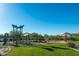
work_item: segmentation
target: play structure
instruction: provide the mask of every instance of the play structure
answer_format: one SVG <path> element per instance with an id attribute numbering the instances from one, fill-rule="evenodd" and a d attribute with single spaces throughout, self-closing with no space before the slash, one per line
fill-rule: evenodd
<path id="1" fill-rule="evenodd" d="M 9 35 L 7 34 L 9 33 L 5 33 L 3 39 L 3 46 L 7 45 Z"/>
<path id="2" fill-rule="evenodd" d="M 3 43 L 4 41 L 3 45 L 11 44 L 16 46 L 20 46 L 23 45 L 21 46 L 26 45 L 33 45 L 32 42 L 33 44 L 33 40 L 29 39 L 29 37 L 30 33 L 23 33 L 23 29 L 24 25 L 17 26 L 17 25 L 12 24 L 12 36 L 8 36 L 10 35 L 7 33 L 4 34 Z M 24 37 L 24 35 L 25 35 L 25 36 Z M 26 38 L 26 36 L 27 36 L 27 37 Z"/>
<path id="3" fill-rule="evenodd" d="M 19 43 L 20 44 L 21 44 L 23 40 L 23 29 L 24 25 L 19 26 L 12 24 L 13 30 L 13 42 L 17 47 Z"/>
<path id="4" fill-rule="evenodd" d="M 8 33 L 6 33 L 4 34 L 3 41 L 4 42 L 3 45 L 7 45 L 7 41 L 9 43 L 12 42 L 12 45 L 20 46 L 20 45 L 32 45 L 36 43 L 42 43 L 45 42 L 46 43 L 47 42 L 47 43 L 50 43 L 48 42 L 49 40 L 45 41 L 45 40 L 40 40 L 40 39 L 38 39 L 38 36 L 37 37 L 33 36 L 32 38 L 30 36 L 33 35 L 30 33 L 27 32 L 26 33 L 23 33 L 23 27 L 24 27 L 24 25 L 17 26 L 17 25 L 12 24 L 12 32 L 13 33 L 12 36 L 9 36 Z M 65 42 L 67 42 L 69 39 L 73 39 L 74 40 L 74 37 L 70 33 L 66 32 L 63 34 L 64 35 L 62 39 L 64 39 Z M 41 39 L 43 38 L 44 39 L 44 37 L 42 37 L 40 35 Z M 36 35 L 36 34 L 33 34 Z M 10 40 L 10 39 L 12 39 Z M 72 38 L 71 38 L 72 37 Z M 12 40 L 12 41 L 11 41 Z M 52 41 L 53 41 L 53 40 Z"/>

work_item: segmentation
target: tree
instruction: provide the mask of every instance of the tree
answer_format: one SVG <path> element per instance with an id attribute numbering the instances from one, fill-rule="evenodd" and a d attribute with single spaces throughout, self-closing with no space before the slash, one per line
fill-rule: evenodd
<path id="1" fill-rule="evenodd" d="M 45 42 L 44 39 L 44 37 L 40 34 L 39 33 L 38 38 L 39 42 Z"/>
<path id="2" fill-rule="evenodd" d="M 42 39 L 42 35 L 41 35 L 37 33 L 33 33 L 30 35 L 30 39 L 38 42 Z"/>
<path id="3" fill-rule="evenodd" d="M 40 42 L 44 41 L 44 37 L 40 34 L 33 32 L 35 33 L 33 33 L 26 35 L 26 39 L 34 42 Z"/>
<path id="4" fill-rule="evenodd" d="M 3 34 L 0 34 L 0 41 L 3 41 Z"/>
<path id="5" fill-rule="evenodd" d="M 3 34 L 0 34 L 0 39 L 4 38 L 3 37 Z"/>
<path id="6" fill-rule="evenodd" d="M 10 31 L 9 34 L 10 37 L 13 37 L 14 35 L 13 31 Z"/>
<path id="7" fill-rule="evenodd" d="M 78 34 L 74 34 L 76 42 L 77 41 L 79 41 L 79 32 Z"/>
<path id="8" fill-rule="evenodd" d="M 49 35 L 45 34 L 44 36 L 44 40 L 48 42 L 49 38 Z"/>

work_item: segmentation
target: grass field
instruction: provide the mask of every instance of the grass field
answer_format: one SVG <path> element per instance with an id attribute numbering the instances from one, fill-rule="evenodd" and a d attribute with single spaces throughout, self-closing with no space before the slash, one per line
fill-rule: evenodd
<path id="1" fill-rule="evenodd" d="M 66 49 L 66 44 L 60 43 L 55 43 L 51 44 L 48 44 L 36 46 L 28 46 L 16 47 L 12 47 L 12 51 L 7 54 L 7 56 L 79 56 L 79 53 L 71 49 L 67 48 Z"/>

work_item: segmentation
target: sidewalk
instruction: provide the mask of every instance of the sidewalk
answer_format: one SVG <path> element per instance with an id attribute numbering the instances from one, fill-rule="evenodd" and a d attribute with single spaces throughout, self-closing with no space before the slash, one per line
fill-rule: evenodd
<path id="1" fill-rule="evenodd" d="M 0 56 L 3 56 L 8 53 L 11 49 L 10 47 L 2 47 L 4 48 L 0 49 Z"/>

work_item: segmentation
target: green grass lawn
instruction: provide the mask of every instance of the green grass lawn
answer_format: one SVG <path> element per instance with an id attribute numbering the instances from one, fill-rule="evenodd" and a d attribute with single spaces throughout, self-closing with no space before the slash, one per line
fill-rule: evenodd
<path id="1" fill-rule="evenodd" d="M 58 43 L 54 43 L 52 44 L 48 44 L 36 46 L 28 46 L 16 47 L 12 47 L 11 53 L 10 51 L 7 55 L 8 56 L 79 56 L 79 53 L 71 49 L 66 48 L 66 44 Z"/>

